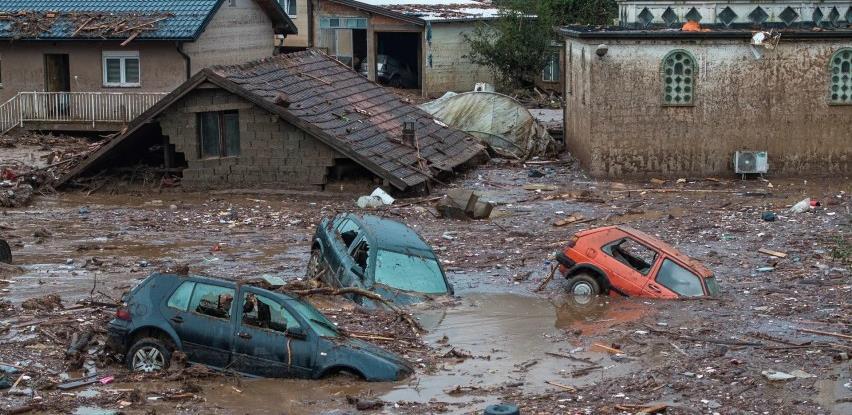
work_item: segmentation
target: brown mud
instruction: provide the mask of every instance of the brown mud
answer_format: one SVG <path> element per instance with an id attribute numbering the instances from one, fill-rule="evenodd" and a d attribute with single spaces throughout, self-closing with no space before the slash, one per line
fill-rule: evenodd
<path id="1" fill-rule="evenodd" d="M 77 389 L 70 396 L 34 383 L 40 377 L 54 378 L 70 370 L 62 354 L 71 332 L 48 327 L 49 337 L 38 327 L 0 333 L 0 362 L 18 365 L 33 378 L 20 384 L 35 388 L 34 397 L 0 394 L 0 411 L 37 402 L 45 413 L 71 413 L 81 406 L 120 410 L 126 413 L 318 413 L 354 413 L 347 396 L 384 401 L 379 413 L 479 413 L 487 404 L 502 401 L 519 403 L 523 413 L 635 413 L 634 405 L 666 403 L 669 413 L 747 413 L 852 414 L 852 377 L 850 371 L 851 340 L 801 329 L 852 335 L 850 240 L 852 184 L 848 179 L 740 180 L 695 179 L 683 183 L 611 182 L 591 180 L 566 163 L 522 167 L 497 161 L 467 173 L 456 183 L 482 192 L 498 205 L 490 221 L 455 221 L 436 218 L 429 204 L 385 208 L 372 212 L 408 223 L 433 245 L 457 291 L 457 299 L 411 309 L 428 331 L 407 356 L 418 368 L 417 375 L 403 382 L 374 384 L 346 378 L 322 380 L 252 380 L 217 377 L 194 380 L 199 390 L 168 395 L 186 386 L 179 382 L 128 374 L 120 364 L 97 358 L 98 373 L 117 375 L 116 383 Z M 321 217 L 355 209 L 356 195 L 214 194 L 142 190 L 125 194 L 67 192 L 37 197 L 34 204 L 0 213 L 0 235 L 11 243 L 16 263 L 24 272 L 0 286 L 0 301 L 11 301 L 17 312 L 0 324 L 44 317 L 19 307 L 25 300 L 57 293 L 67 309 L 80 300 L 111 301 L 151 272 L 187 264 L 192 272 L 242 280 L 267 273 L 291 280 L 304 276 L 311 237 Z M 713 269 L 723 290 L 720 299 L 687 301 L 602 298 L 586 305 L 564 295 L 564 281 L 557 279 L 539 293 L 533 292 L 554 264 L 552 259 L 575 231 L 608 224 L 625 224 L 660 237 Z M 110 314 L 97 308 L 75 316 L 77 325 L 98 327 Z M 802 214 L 787 213 L 788 207 L 805 197 L 820 199 L 822 207 Z M 352 314 L 350 305 L 331 302 L 323 309 L 343 325 Z M 769 382 L 762 371 L 800 371 L 814 376 Z M 552 223 L 570 215 L 581 215 L 591 221 L 557 227 Z M 758 253 L 759 247 L 785 252 L 786 259 Z M 780 215 L 774 223 L 760 220 L 766 210 Z M 527 178 L 530 167 L 546 173 L 543 178 Z M 530 182 L 551 190 L 524 190 Z M 622 350 L 615 356 L 594 344 Z M 371 326 L 376 333 L 385 333 L 390 326 Z M 97 396 L 77 395 L 89 389 Z"/>

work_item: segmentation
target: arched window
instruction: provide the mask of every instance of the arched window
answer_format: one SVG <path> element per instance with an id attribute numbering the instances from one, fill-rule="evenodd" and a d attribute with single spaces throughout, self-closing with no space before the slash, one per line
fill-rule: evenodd
<path id="1" fill-rule="evenodd" d="M 694 101 L 695 85 L 695 76 L 697 72 L 696 62 L 693 56 L 687 51 L 678 49 L 670 52 L 665 56 L 662 62 L 663 104 L 676 106 L 679 105 L 692 105 Z"/>
<path id="2" fill-rule="evenodd" d="M 829 67 L 831 76 L 830 81 L 830 102 L 833 104 L 839 104 L 852 105 L 852 48 L 843 48 L 834 53 L 831 58 Z"/>

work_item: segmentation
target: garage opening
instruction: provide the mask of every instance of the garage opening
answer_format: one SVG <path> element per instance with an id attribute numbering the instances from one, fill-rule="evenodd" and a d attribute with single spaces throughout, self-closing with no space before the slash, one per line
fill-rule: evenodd
<path id="1" fill-rule="evenodd" d="M 376 73 L 378 83 L 398 88 L 417 89 L 421 88 L 421 34 L 417 32 L 377 32 L 377 64 Z"/>

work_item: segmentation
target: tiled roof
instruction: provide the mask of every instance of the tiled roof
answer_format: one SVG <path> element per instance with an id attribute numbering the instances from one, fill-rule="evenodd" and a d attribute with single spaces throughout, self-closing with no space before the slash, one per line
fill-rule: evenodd
<path id="1" fill-rule="evenodd" d="M 27 34 L 23 36 L 13 29 L 11 18 L 0 18 L 0 38 L 49 39 L 84 38 L 103 38 L 100 34 L 81 32 L 75 33 L 80 25 L 80 19 L 74 17 L 81 14 L 92 15 L 129 15 L 147 21 L 167 17 L 154 23 L 154 30 L 147 30 L 137 35 L 138 39 L 188 40 L 197 38 L 211 16 L 219 7 L 223 0 L 2 0 L 0 4 L 0 13 L 9 15 L 22 12 L 46 13 L 53 12 L 58 16 L 50 23 L 41 24 L 46 30 L 35 35 Z M 279 12 L 290 25 L 292 24 L 275 0 L 271 0 L 275 7 L 264 4 L 265 9 Z M 129 33 L 125 32 L 113 35 L 107 33 L 106 38 L 128 38 Z"/>
<path id="2" fill-rule="evenodd" d="M 103 162 L 110 152 L 120 148 L 123 141 L 144 138 L 135 133 L 198 85 L 208 82 L 237 95 L 273 113 L 358 163 L 401 190 L 426 182 L 440 173 L 450 171 L 486 151 L 476 138 L 464 132 L 448 127 L 417 107 L 404 101 L 389 90 L 367 79 L 344 64 L 316 49 L 266 58 L 240 65 L 211 67 L 201 71 L 130 123 L 125 132 L 108 143 L 59 180 L 57 186 Z M 414 122 L 419 150 L 413 146 L 402 142 L 403 125 L 405 121 Z M 286 104 L 275 103 L 282 99 L 286 100 Z"/>
<path id="3" fill-rule="evenodd" d="M 332 142 L 332 147 L 340 149 L 351 158 L 373 164 L 382 171 L 375 173 L 397 183 L 397 187 L 412 186 L 426 181 L 434 172 L 449 171 L 483 151 L 483 146 L 471 135 L 438 123 L 428 113 L 406 102 L 389 90 L 371 81 L 322 52 L 311 50 L 262 59 L 242 65 L 214 67 L 206 70 L 235 84 L 242 90 L 271 103 L 280 95 L 286 96 L 289 105 L 285 110 L 291 115 L 315 128 L 316 132 Z M 418 166 L 417 149 L 401 142 L 404 121 L 414 121 L 421 157 L 432 172 L 425 172 Z"/>

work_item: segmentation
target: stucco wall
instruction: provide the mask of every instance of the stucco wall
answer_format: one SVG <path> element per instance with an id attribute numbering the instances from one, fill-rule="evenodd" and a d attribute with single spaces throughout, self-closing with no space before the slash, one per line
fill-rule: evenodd
<path id="1" fill-rule="evenodd" d="M 771 174 L 788 175 L 852 172 L 852 106 L 828 105 L 828 61 L 834 50 L 852 46 L 851 40 L 785 41 L 783 37 L 776 50 L 767 51 L 763 59 L 755 60 L 745 40 L 701 40 L 685 42 L 643 40 L 626 42 L 606 41 L 610 51 L 601 59 L 594 54 L 598 42 L 569 41 L 565 48 L 586 49 L 589 72 L 580 71 L 574 55 L 572 69 L 573 93 L 569 98 L 565 121 L 567 146 L 594 176 L 651 175 L 733 175 L 732 156 L 736 150 L 768 150 Z M 694 105 L 686 107 L 662 106 L 661 60 L 666 53 L 677 48 L 688 50 L 696 59 L 698 66 Z"/>
<path id="2" fill-rule="evenodd" d="M 192 74 L 208 66 L 237 64 L 273 55 L 274 46 L 274 31 L 272 22 L 265 12 L 258 6 L 254 0 L 235 0 L 235 5 L 230 7 L 230 2 L 224 2 L 215 14 L 202 34 L 196 41 L 185 45 L 184 49 L 191 57 Z"/>
<path id="3" fill-rule="evenodd" d="M 291 19 L 296 26 L 298 31 L 298 34 L 290 34 L 285 38 L 284 45 L 286 47 L 308 47 L 309 35 L 309 21 L 310 19 L 308 5 L 308 0 L 295 0 L 297 3 L 297 14 L 294 16 L 290 16 Z"/>
<path id="4" fill-rule="evenodd" d="M 44 54 L 51 53 L 68 54 L 71 91 L 152 92 L 169 92 L 185 81 L 185 61 L 176 50 L 174 42 L 133 42 L 122 48 L 119 41 L 77 41 L 69 42 L 17 41 L 13 42 L 3 41 L 0 45 L 0 67 L 3 86 L 0 90 L 0 100 L 5 101 L 21 91 L 45 91 Z M 139 87 L 124 88 L 120 87 L 103 87 L 102 51 L 138 51 L 140 58 L 140 69 L 141 81 Z"/>
<path id="5" fill-rule="evenodd" d="M 483 82 L 494 83 L 494 77 L 488 68 L 474 64 L 466 57 L 471 51 L 464 39 L 463 35 L 474 30 L 476 23 L 470 22 L 448 23 L 432 23 L 432 41 L 430 46 L 424 42 L 427 59 L 424 74 L 423 83 L 424 95 L 436 97 L 448 91 L 462 92 L 467 91 L 472 91 L 477 82 Z M 430 53 L 432 58 L 431 67 L 428 62 Z"/>
<path id="6" fill-rule="evenodd" d="M 183 170 L 183 186 L 194 189 L 266 185 L 291 188 L 320 188 L 326 183 L 328 168 L 334 164 L 334 158 L 341 158 L 334 150 L 274 115 L 237 96 L 220 89 L 195 89 L 157 117 L 163 133 L 175 147 L 175 151 L 184 154 L 189 167 Z M 237 110 L 239 115 L 240 137 L 240 155 L 236 157 L 214 158 L 200 158 L 198 123 L 198 113 L 205 111 L 221 111 Z"/>

